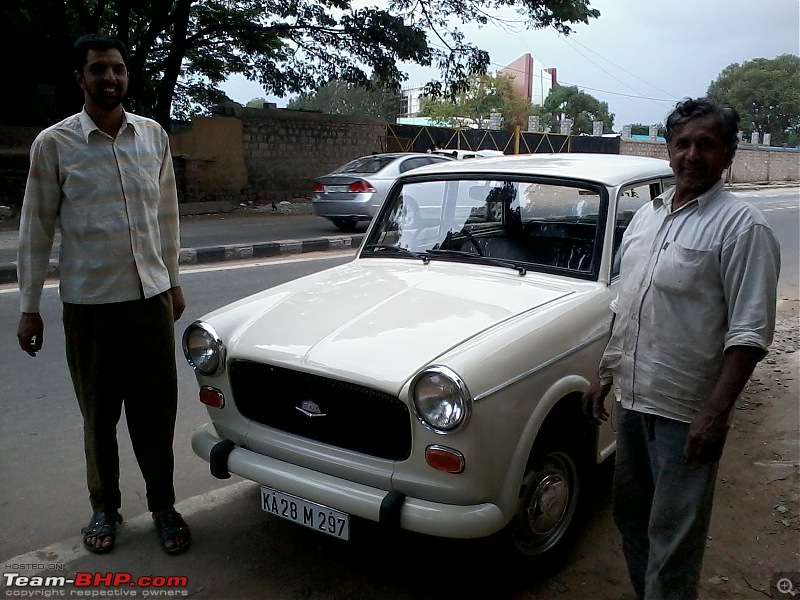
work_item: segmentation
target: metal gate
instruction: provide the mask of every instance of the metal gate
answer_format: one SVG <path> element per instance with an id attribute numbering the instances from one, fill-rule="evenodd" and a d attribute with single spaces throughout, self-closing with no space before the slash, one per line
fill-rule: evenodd
<path id="1" fill-rule="evenodd" d="M 593 136 L 576 136 L 538 132 L 453 128 L 388 123 L 386 127 L 386 138 L 380 142 L 382 151 L 391 152 L 425 152 L 435 147 L 447 149 L 460 149 L 473 151 L 490 149 L 502 151 L 506 154 L 522 154 L 580 152 L 619 154 L 620 142 L 618 137 L 608 138 Z"/>

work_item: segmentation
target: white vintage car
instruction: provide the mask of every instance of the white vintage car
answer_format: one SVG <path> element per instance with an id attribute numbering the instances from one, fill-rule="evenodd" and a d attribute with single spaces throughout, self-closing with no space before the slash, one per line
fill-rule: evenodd
<path id="1" fill-rule="evenodd" d="M 369 229 L 354 261 L 263 291 L 208 314 L 185 330 L 184 355 L 194 368 L 212 422 L 193 433 L 193 449 L 220 479 L 233 473 L 261 484 L 261 510 L 342 539 L 348 539 L 355 516 L 420 533 L 453 538 L 494 538 L 518 555 L 544 560 L 561 557 L 577 533 L 588 480 L 596 466 L 614 453 L 612 428 L 590 426 L 581 414 L 580 397 L 594 376 L 609 333 L 617 266 L 614 253 L 634 211 L 673 184 L 667 161 L 616 155 L 548 154 L 455 161 L 416 169 L 400 176 Z"/>

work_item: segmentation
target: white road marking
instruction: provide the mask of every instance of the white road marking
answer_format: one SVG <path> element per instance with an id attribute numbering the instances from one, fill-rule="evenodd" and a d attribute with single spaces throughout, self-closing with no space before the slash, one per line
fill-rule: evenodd
<path id="1" fill-rule="evenodd" d="M 272 264 L 288 264 L 346 257 L 355 255 L 356 249 L 351 248 L 343 251 L 328 251 L 312 252 L 282 257 L 247 260 L 240 260 L 200 265 L 181 265 L 180 273 L 189 274 L 260 267 Z M 16 283 L 0 285 L 0 294 L 19 293 L 19 288 Z M 58 288 L 59 284 L 57 282 L 44 284 L 44 289 Z"/>

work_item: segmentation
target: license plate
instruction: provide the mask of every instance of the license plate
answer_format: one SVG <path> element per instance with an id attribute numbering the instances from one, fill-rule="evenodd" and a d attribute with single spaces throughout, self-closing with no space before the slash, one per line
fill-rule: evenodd
<path id="1" fill-rule="evenodd" d="M 349 189 L 349 185 L 328 185 L 330 186 L 325 186 L 326 192 L 333 193 L 346 193 Z"/>
<path id="2" fill-rule="evenodd" d="M 261 492 L 261 505 L 263 510 L 271 514 L 343 540 L 349 540 L 349 514 L 281 492 L 262 485 Z"/>

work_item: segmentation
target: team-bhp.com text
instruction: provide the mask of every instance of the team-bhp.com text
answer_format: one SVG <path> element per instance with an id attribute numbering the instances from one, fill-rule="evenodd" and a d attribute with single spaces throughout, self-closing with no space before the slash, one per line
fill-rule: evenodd
<path id="1" fill-rule="evenodd" d="M 18 573 L 3 573 L 4 596 L 22 598 L 78 597 L 136 597 L 147 598 L 170 597 L 188 597 L 188 578 L 184 576 L 143 576 L 135 577 L 127 572 L 94 573 L 78 572 L 73 577 L 57 576 L 31 576 Z"/>

